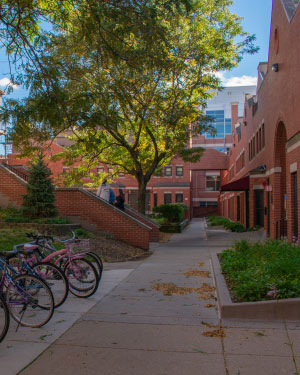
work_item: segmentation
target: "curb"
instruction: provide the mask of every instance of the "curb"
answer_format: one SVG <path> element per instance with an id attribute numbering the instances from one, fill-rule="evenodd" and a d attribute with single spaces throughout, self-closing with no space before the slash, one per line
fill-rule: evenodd
<path id="1" fill-rule="evenodd" d="M 237 319 L 241 320 L 245 319 L 258 320 L 299 320 L 300 302 L 300 298 L 284 299 L 278 300 L 251 302 L 246 302 L 238 303 L 232 302 L 230 294 L 227 287 L 226 282 L 222 273 L 217 254 L 211 254 L 211 259 L 215 283 L 217 292 L 219 312 L 219 317 L 222 319 Z"/>

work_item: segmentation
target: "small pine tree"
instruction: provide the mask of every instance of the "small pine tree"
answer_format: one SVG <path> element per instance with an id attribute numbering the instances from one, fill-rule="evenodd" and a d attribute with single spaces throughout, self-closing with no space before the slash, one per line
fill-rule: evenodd
<path id="1" fill-rule="evenodd" d="M 23 201 L 22 208 L 24 216 L 32 218 L 48 217 L 52 217 L 57 215 L 57 211 L 54 204 L 55 200 L 54 192 L 54 187 L 52 181 L 50 177 L 52 173 L 50 169 L 46 165 L 43 159 L 43 155 L 44 154 L 40 153 L 36 162 L 32 162 L 29 171 L 29 181 L 27 187 L 27 195 L 23 195 Z"/>

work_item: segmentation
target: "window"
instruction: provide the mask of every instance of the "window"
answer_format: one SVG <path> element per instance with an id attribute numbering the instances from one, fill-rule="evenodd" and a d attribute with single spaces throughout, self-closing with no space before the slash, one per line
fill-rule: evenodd
<path id="1" fill-rule="evenodd" d="M 97 174 L 100 174 L 104 172 L 104 167 L 97 167 Z"/>
<path id="2" fill-rule="evenodd" d="M 157 207 L 157 193 L 154 193 L 154 205 L 153 203 L 154 207 Z"/>
<path id="3" fill-rule="evenodd" d="M 119 172 L 118 175 L 120 177 L 125 177 L 125 176 L 124 172 Z"/>
<path id="4" fill-rule="evenodd" d="M 172 167 L 170 166 L 166 166 L 165 169 L 165 176 L 172 176 Z"/>
<path id="5" fill-rule="evenodd" d="M 266 146 L 265 145 L 265 127 L 263 123 L 262 125 L 262 147 Z"/>
<path id="6" fill-rule="evenodd" d="M 183 176 L 183 166 L 176 166 L 176 176 Z"/>
<path id="7" fill-rule="evenodd" d="M 219 191 L 220 183 L 220 176 L 206 176 L 206 191 Z"/>
<path id="8" fill-rule="evenodd" d="M 204 202 L 200 202 L 200 207 L 216 207 L 218 206 L 218 202 L 217 201 L 213 202 L 209 202 L 203 201 Z"/>
<path id="9" fill-rule="evenodd" d="M 256 151 L 258 154 L 259 150 L 259 146 L 258 137 L 258 132 L 256 132 L 256 137 L 255 135 L 256 143 Z"/>
<path id="10" fill-rule="evenodd" d="M 259 150 L 263 149 L 262 148 L 262 140 L 261 127 L 259 130 Z"/>
<path id="11" fill-rule="evenodd" d="M 250 140 L 249 142 L 249 146 L 248 144 L 249 148 L 249 159 L 250 161 L 252 157 L 251 156 L 251 149 Z"/>
<path id="12" fill-rule="evenodd" d="M 69 167 L 63 167 L 63 173 L 67 173 L 71 170 L 70 169 Z"/>
<path id="13" fill-rule="evenodd" d="M 183 203 L 183 193 L 176 193 L 176 203 Z"/>
<path id="14" fill-rule="evenodd" d="M 108 173 L 111 174 L 113 173 L 114 169 L 111 167 L 108 168 Z"/>
<path id="15" fill-rule="evenodd" d="M 170 193 L 165 193 L 164 196 L 164 204 L 168 204 L 172 203 L 172 194 Z"/>

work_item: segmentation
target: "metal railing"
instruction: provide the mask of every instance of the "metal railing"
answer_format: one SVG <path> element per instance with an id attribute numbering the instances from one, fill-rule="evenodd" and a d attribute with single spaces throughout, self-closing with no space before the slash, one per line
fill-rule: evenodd
<path id="1" fill-rule="evenodd" d="M 10 171 L 14 173 L 19 177 L 25 181 L 28 182 L 29 178 L 29 176 L 23 172 L 13 166 L 6 164 L 1 164 L 6 168 L 10 170 Z"/>

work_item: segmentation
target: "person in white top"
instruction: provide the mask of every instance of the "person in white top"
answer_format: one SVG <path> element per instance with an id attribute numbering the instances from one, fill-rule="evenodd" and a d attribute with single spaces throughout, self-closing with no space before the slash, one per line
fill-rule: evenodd
<path id="1" fill-rule="evenodd" d="M 99 186 L 97 190 L 97 196 L 98 196 L 103 199 L 109 202 L 110 196 L 110 187 L 107 183 L 107 181 L 105 178 L 102 183 L 103 184 Z"/>

